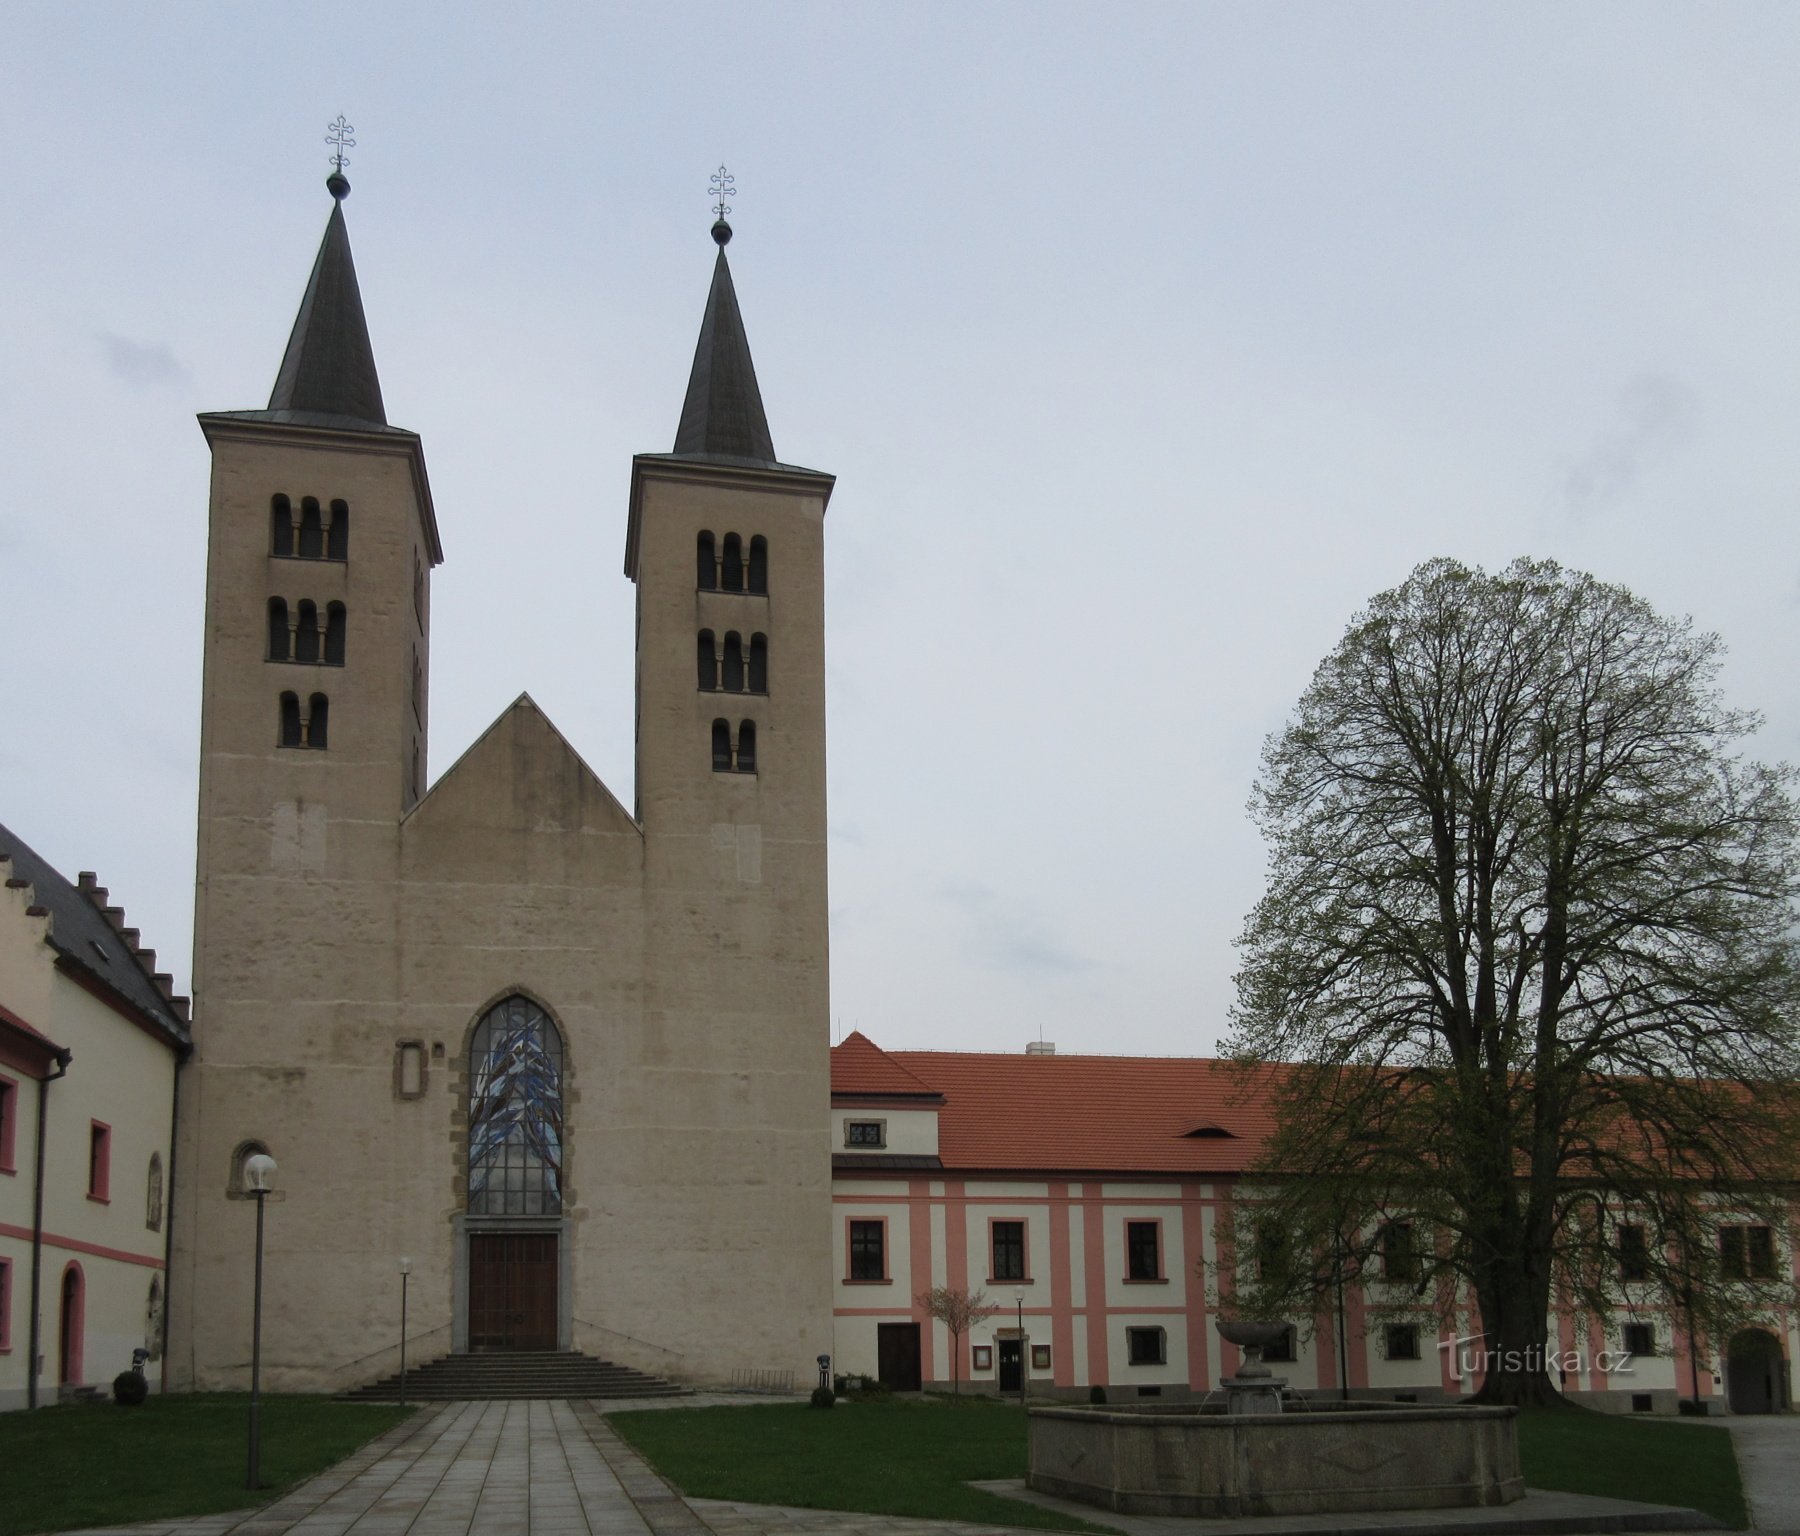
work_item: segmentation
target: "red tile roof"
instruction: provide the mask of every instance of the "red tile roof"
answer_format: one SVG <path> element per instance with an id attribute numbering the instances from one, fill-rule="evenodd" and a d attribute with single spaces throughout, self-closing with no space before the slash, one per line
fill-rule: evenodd
<path id="1" fill-rule="evenodd" d="M 1231 1064 L 1213 1059 L 883 1051 L 856 1033 L 831 1052 L 833 1093 L 868 1092 L 861 1084 L 897 1072 L 944 1095 L 938 1115 L 940 1156 L 946 1169 L 1128 1174 L 1226 1173 L 1243 1169 L 1259 1152 L 1274 1120 L 1260 1102 L 1240 1103 L 1240 1082 Z"/>
<path id="2" fill-rule="evenodd" d="M 831 1090 L 834 1095 L 865 1096 L 936 1096 L 937 1090 L 900 1065 L 892 1055 L 884 1052 L 859 1031 L 854 1031 L 831 1051 Z"/>

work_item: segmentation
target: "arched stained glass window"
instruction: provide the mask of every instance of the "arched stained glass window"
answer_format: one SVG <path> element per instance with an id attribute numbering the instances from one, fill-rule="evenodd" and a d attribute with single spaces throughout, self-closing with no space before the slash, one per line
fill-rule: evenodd
<path id="1" fill-rule="evenodd" d="M 562 1210 L 562 1038 L 545 1011 L 524 997 L 511 996 L 490 1010 L 476 1027 L 470 1046 L 469 1214 L 497 1216 L 555 1215 Z"/>

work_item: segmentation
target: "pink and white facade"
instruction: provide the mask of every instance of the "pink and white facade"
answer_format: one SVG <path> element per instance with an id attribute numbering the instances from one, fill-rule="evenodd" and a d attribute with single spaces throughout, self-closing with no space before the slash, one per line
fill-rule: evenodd
<path id="1" fill-rule="evenodd" d="M 834 1370 L 905 1386 L 948 1387 L 954 1376 L 977 1390 L 1016 1392 L 1022 1368 L 1028 1393 L 1085 1400 L 1096 1385 L 1113 1401 L 1202 1396 L 1239 1367 L 1238 1351 L 1216 1335 L 1218 1235 L 1235 1187 L 1270 1128 L 1266 1115 L 1237 1104 L 1223 1064 L 1212 1060 L 1059 1056 L 1035 1047 L 1025 1055 L 883 1051 L 856 1033 L 833 1050 Z M 1457 1341 L 1480 1330 L 1472 1304 L 1453 1308 L 1454 1327 L 1432 1314 L 1397 1313 L 1391 1305 L 1412 1287 L 1347 1286 L 1340 1320 L 1336 1305 L 1293 1337 L 1294 1358 L 1275 1367 L 1296 1390 L 1427 1402 L 1460 1396 L 1478 1386 L 1476 1350 Z M 1668 1413 L 1693 1390 L 1691 1350 L 1678 1318 L 1623 1306 L 1609 1318 L 1561 1315 L 1553 1341 L 1565 1391 L 1593 1407 Z M 1787 1365 L 1800 1341 L 1791 1310 L 1774 1305 L 1769 1324 L 1699 1353 L 1699 1391 L 1715 1411 L 1778 1411 L 1791 1405 Z M 963 1335 L 954 1362 L 950 1334 L 916 1299 L 934 1287 L 984 1292 L 996 1312 Z M 1793 1255 L 1778 1259 L 1792 1279 Z"/>

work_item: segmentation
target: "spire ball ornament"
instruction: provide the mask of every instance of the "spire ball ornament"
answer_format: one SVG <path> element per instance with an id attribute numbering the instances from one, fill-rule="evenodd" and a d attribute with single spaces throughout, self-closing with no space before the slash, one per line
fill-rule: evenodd
<path id="1" fill-rule="evenodd" d="M 340 113 L 335 122 L 328 123 L 325 142 L 334 147 L 335 152 L 332 158 L 333 172 L 327 179 L 327 187 L 334 199 L 341 202 L 350 193 L 350 183 L 344 175 L 344 169 L 350 162 L 344 150 L 355 146 L 354 127 L 348 123 L 344 115 Z"/>
<path id="2" fill-rule="evenodd" d="M 713 210 L 717 217 L 711 228 L 712 239 L 722 248 L 731 240 L 733 232 L 725 217 L 733 210 L 727 199 L 736 195 L 734 177 L 722 163 L 718 170 L 710 179 L 709 194 L 714 200 Z"/>

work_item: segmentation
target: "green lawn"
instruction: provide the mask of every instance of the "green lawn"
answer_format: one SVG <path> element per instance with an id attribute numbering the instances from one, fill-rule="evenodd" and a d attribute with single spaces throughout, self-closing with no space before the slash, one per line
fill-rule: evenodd
<path id="1" fill-rule="evenodd" d="M 829 1412 L 798 1405 L 657 1410 L 611 1414 L 608 1422 L 669 1481 L 689 1496 L 783 1505 L 1064 1530 L 1107 1530 L 964 1486 L 969 1481 L 1025 1476 L 1024 1426 L 1019 1409 L 979 1398 L 926 1400 L 841 1401 Z"/>
<path id="2" fill-rule="evenodd" d="M 1748 1525 L 1748 1516 L 1729 1431 L 1719 1426 L 1667 1423 L 1636 1417 L 1581 1411 L 1556 1410 L 1522 1413 L 1519 1432 L 1522 1468 L 1527 1486 L 1697 1508 L 1740 1530 Z"/>
<path id="3" fill-rule="evenodd" d="M 971 1481 L 1024 1476 L 1025 1452 L 1018 1410 L 980 1397 L 955 1403 L 940 1400 L 842 1401 L 829 1413 L 798 1405 L 661 1410 L 611 1415 L 610 1422 L 664 1477 L 689 1496 L 761 1503 L 1049 1528 L 1082 1528 L 1031 1506 L 965 1487 Z M 1716 1426 L 1678 1425 L 1582 1411 L 1524 1413 L 1520 1421 L 1521 1458 L 1527 1486 L 1697 1508 L 1741 1529 L 1748 1519 L 1728 1431 Z"/>
<path id="4" fill-rule="evenodd" d="M 211 1513 L 263 1503 L 351 1452 L 410 1413 L 395 1406 L 344 1403 L 314 1396 L 263 1396 L 261 1408 L 261 1494 L 245 1490 L 248 1394 L 153 1395 L 141 1408 L 122 1409 L 108 1401 L 0 1414 L 0 1483 L 0 1536 Z"/>

